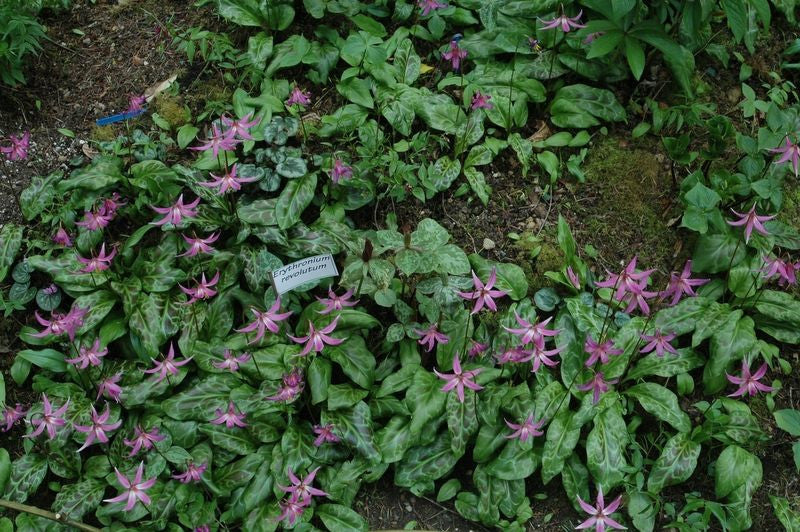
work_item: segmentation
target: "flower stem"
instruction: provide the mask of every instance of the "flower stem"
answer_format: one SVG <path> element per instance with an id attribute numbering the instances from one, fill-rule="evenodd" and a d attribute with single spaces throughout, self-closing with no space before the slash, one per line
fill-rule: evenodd
<path id="1" fill-rule="evenodd" d="M 506 130 L 510 131 L 512 124 L 511 111 L 512 105 L 513 87 L 513 83 L 515 72 L 517 55 L 519 46 L 519 42 L 517 42 L 514 53 L 512 61 L 512 68 L 510 77 L 509 88 L 509 101 L 507 115 L 507 123 Z"/>
<path id="2" fill-rule="evenodd" d="M 22 512 L 34 515 L 58 522 L 77 529 L 89 532 L 101 532 L 101 530 L 89 525 L 69 519 L 64 514 L 50 512 L 37 507 L 18 503 L 3 499 L 0 499 L 0 507 L 7 508 L 18 512 Z"/>

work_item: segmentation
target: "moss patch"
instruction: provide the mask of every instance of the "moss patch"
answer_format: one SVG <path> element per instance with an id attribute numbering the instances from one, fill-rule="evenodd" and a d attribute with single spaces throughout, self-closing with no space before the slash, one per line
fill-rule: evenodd
<path id="1" fill-rule="evenodd" d="M 116 133 L 113 126 L 109 125 L 105 126 L 100 126 L 94 125 L 90 132 L 90 139 L 97 142 L 110 141 L 114 140 L 116 137 Z"/>
<path id="2" fill-rule="evenodd" d="M 172 95 L 165 92 L 158 95 L 155 100 L 154 105 L 156 112 L 170 124 L 173 129 L 177 128 L 187 123 L 190 119 L 190 115 L 188 111 L 184 106 L 181 97 Z"/>

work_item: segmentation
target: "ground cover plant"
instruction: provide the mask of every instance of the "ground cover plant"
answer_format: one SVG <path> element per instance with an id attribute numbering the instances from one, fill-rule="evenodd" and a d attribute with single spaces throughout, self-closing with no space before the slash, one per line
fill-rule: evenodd
<path id="1" fill-rule="evenodd" d="M 121 109 L 128 119 L 94 132 L 97 138 L 83 156 L 33 178 L 18 199 L 24 223 L 5 223 L 0 231 L 0 297 L 6 319 L 19 321 L 18 338 L 2 388 L 4 430 L 24 442 L 0 451 L 3 529 L 222 530 L 366 530 L 369 526 L 354 504 L 361 486 L 383 478 L 415 495 L 430 495 L 470 522 L 507 531 L 554 525 L 534 517 L 544 487 L 561 494 L 571 507 L 562 527 L 606 529 L 744 530 L 753 527 L 754 499 L 765 490 L 764 450 L 781 430 L 800 472 L 800 413 L 781 393 L 796 378 L 800 320 L 797 201 L 800 131 L 797 93 L 790 78 L 800 41 L 781 40 L 781 68 L 756 74 L 748 58 L 771 33 L 796 31 L 792 2 L 745 1 L 405 2 L 202 0 L 196 3 L 223 19 L 218 28 L 182 27 L 155 18 L 160 48 L 213 71 L 228 92 L 188 106 L 180 100 L 181 81 L 130 96 Z M 677 207 L 682 245 L 669 265 L 651 264 L 633 252 L 606 269 L 565 212 L 549 224 L 555 259 L 533 276 L 529 264 L 490 256 L 493 242 L 473 251 L 429 211 L 401 219 L 404 204 L 423 212 L 447 193 L 467 206 L 491 211 L 500 205 L 492 185 L 497 161 L 512 161 L 516 179 L 551 199 L 569 185 L 579 197 L 587 181 L 586 160 L 608 128 L 627 127 L 626 137 L 649 140 L 665 153 L 673 186 L 663 191 Z M 277 293 L 272 272 L 297 260 L 331 253 L 341 273 Z M 719 115 L 706 96 L 714 90 L 699 73 L 736 67 L 735 112 Z M 29 161 L 35 136 L 22 129 L 2 132 L 3 169 Z M 773 521 L 792 531 L 800 525 L 796 499 L 770 491 Z M 544 263 L 537 235 L 513 235 L 530 241 L 537 268 Z"/>

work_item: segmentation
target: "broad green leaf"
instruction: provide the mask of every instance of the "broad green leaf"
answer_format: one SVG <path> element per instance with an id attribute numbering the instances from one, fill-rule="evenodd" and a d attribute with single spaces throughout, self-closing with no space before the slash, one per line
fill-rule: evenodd
<path id="1" fill-rule="evenodd" d="M 216 448 L 220 448 L 239 455 L 249 455 L 256 450 L 256 445 L 249 435 L 248 431 L 238 427 L 228 428 L 223 425 L 217 425 L 208 423 L 204 423 L 199 426 L 200 432 L 208 436 L 212 445 Z M 209 419 L 216 416 L 205 416 Z M 211 399 L 212 403 L 215 400 Z M 214 412 L 210 409 L 209 412 Z"/>
<path id="2" fill-rule="evenodd" d="M 374 355 L 370 352 L 361 336 L 354 335 L 338 346 L 328 346 L 325 351 L 328 357 L 339 365 L 344 373 L 354 382 L 360 386 L 366 389 L 370 388 L 375 377 L 374 372 L 376 364 Z"/>
<path id="3" fill-rule="evenodd" d="M 586 440 L 587 465 L 593 476 L 602 487 L 604 492 L 609 492 L 623 480 L 625 474 L 624 469 L 627 465 L 625 457 L 625 451 L 628 441 L 628 434 L 625 422 L 619 410 L 619 403 L 615 403 L 596 416 L 594 420 L 594 426 Z"/>
<path id="4" fill-rule="evenodd" d="M 781 429 L 796 437 L 800 437 L 800 411 L 793 409 L 784 409 L 773 412 L 776 423 Z"/>
<path id="5" fill-rule="evenodd" d="M 427 427 L 430 422 L 438 418 L 444 410 L 446 401 L 446 394 L 440 390 L 442 386 L 440 379 L 423 368 L 419 368 L 415 374 L 411 386 L 406 390 L 405 402 L 412 414 L 412 421 L 410 427 L 413 434 L 417 435 Z"/>
<path id="6" fill-rule="evenodd" d="M 681 432 L 671 437 L 664 446 L 659 457 L 654 464 L 648 478 L 648 489 L 651 493 L 658 494 L 663 488 L 685 482 L 694 472 L 701 449 L 701 445 L 691 439 L 688 433 Z"/>
<path id="7" fill-rule="evenodd" d="M 38 454 L 30 453 L 22 456 L 14 461 L 12 465 L 10 477 L 2 498 L 16 502 L 23 503 L 36 491 L 46 475 L 48 467 L 47 460 Z"/>
<path id="8" fill-rule="evenodd" d="M 22 244 L 23 229 L 21 226 L 11 223 L 5 223 L 0 230 L 0 281 L 4 280 Z"/>
<path id="9" fill-rule="evenodd" d="M 239 384 L 239 380 L 230 374 L 216 374 L 207 376 L 191 387 L 167 399 L 161 403 L 164 413 L 176 420 L 194 420 L 202 422 L 207 422 L 214 418 L 216 409 L 227 409 L 231 389 Z"/>
<path id="10" fill-rule="evenodd" d="M 484 206 L 488 205 L 489 197 L 493 189 L 486 182 L 484 174 L 473 167 L 469 166 L 464 169 L 464 175 L 473 191 L 480 200 Z M 469 154 L 473 154 L 471 150 Z M 469 155 L 467 159 L 469 162 Z"/>
<path id="11" fill-rule="evenodd" d="M 278 198 L 275 208 L 275 214 L 278 225 L 281 229 L 286 229 L 292 226 L 299 221 L 303 211 L 311 202 L 314 196 L 317 183 L 317 173 L 311 173 L 300 178 L 292 180 L 288 182 Z"/>
<path id="12" fill-rule="evenodd" d="M 498 456 L 486 465 L 486 471 L 493 476 L 505 480 L 521 480 L 526 478 L 533 474 L 541 462 L 541 451 L 537 448 L 531 449 L 529 446 L 521 444 L 517 438 L 508 440 L 505 446 Z"/>
<path id="13" fill-rule="evenodd" d="M 65 361 L 66 356 L 62 353 L 53 349 L 33 350 L 28 349 L 17 352 L 17 357 L 21 358 L 34 365 L 57 373 L 65 372 L 67 368 Z"/>
<path id="14" fill-rule="evenodd" d="M 20 194 L 20 205 L 21 211 L 26 220 L 31 220 L 40 214 L 52 204 L 54 200 L 58 195 L 55 185 L 61 178 L 64 173 L 61 171 L 55 171 L 44 177 L 38 176 L 32 178 L 30 185 L 23 190 Z"/>
<path id="15" fill-rule="evenodd" d="M 689 432 L 691 429 L 691 422 L 688 415 L 681 410 L 677 397 L 673 392 L 663 386 L 655 383 L 646 382 L 634 386 L 628 389 L 625 393 L 636 398 L 644 409 L 662 421 L 668 423 L 681 432 Z"/>
<path id="16" fill-rule="evenodd" d="M 452 450 L 455 454 L 462 455 L 465 453 L 467 444 L 470 439 L 477 431 L 479 427 L 475 406 L 476 400 L 469 396 L 466 397 L 464 402 L 460 402 L 456 393 L 449 393 L 446 406 L 448 427 L 451 438 L 451 444 Z"/>
<path id="17" fill-rule="evenodd" d="M 374 108 L 374 101 L 370 89 L 370 84 L 369 80 L 353 77 L 336 84 L 336 88 L 339 93 L 350 101 L 354 103 L 370 109 Z"/>
<path id="18" fill-rule="evenodd" d="M 93 159 L 90 165 L 75 171 L 69 178 L 58 183 L 56 186 L 58 192 L 63 193 L 78 188 L 86 190 L 95 191 L 103 189 L 124 180 L 124 176 L 121 172 L 123 165 L 123 160 L 114 156 L 102 155 Z"/>
<path id="19" fill-rule="evenodd" d="M 751 492 L 760 485 L 762 477 L 762 466 L 760 460 L 754 455 L 738 446 L 730 445 L 723 450 L 716 463 L 715 470 L 715 490 L 718 498 L 724 498 L 742 486 L 748 486 Z"/>
<path id="20" fill-rule="evenodd" d="M 705 363 L 704 359 L 691 349 L 678 349 L 678 355 L 667 354 L 661 358 L 654 352 L 649 354 L 639 359 L 634 367 L 628 371 L 625 380 L 633 380 L 652 375 L 663 377 L 671 377 L 686 373 L 696 368 L 700 367 Z"/>
<path id="21" fill-rule="evenodd" d="M 491 273 L 492 268 L 496 268 L 497 276 L 497 282 L 495 286 L 499 289 L 505 291 L 510 298 L 517 301 L 526 296 L 528 291 L 528 283 L 524 271 L 520 267 L 515 264 L 509 263 L 494 263 L 486 260 L 476 254 L 471 254 L 468 258 L 478 276 L 482 279 L 487 279 Z"/>
<path id="22" fill-rule="evenodd" d="M 129 320 L 129 328 L 132 334 L 139 338 L 142 346 L 147 356 L 154 358 L 159 355 L 160 351 L 166 340 L 177 333 L 184 310 L 184 306 L 179 302 L 174 300 L 167 294 L 148 294 L 140 293 L 137 298 L 135 306 Z"/>
<path id="23" fill-rule="evenodd" d="M 63 486 L 56 496 L 55 500 L 52 507 L 54 511 L 65 517 L 79 522 L 85 514 L 92 511 L 101 504 L 107 484 L 100 480 L 92 478 L 86 478 L 75 484 Z"/>
<path id="24" fill-rule="evenodd" d="M 725 374 L 729 369 L 732 363 L 742 359 L 747 355 L 756 343 L 756 339 L 753 320 L 748 316 L 741 317 L 741 310 L 731 314 L 723 327 L 713 334 L 710 344 L 710 357 L 704 368 L 703 379 L 706 393 L 710 394 L 720 392 L 728 383 Z"/>
<path id="25" fill-rule="evenodd" d="M 453 453 L 451 447 L 448 433 L 441 433 L 432 444 L 412 448 L 406 454 L 402 462 L 396 465 L 394 481 L 397 486 L 408 488 L 415 494 L 421 494 L 433 491 L 434 481 L 447 475 L 458 461 L 459 455 Z"/>
<path id="26" fill-rule="evenodd" d="M 4 448 L 0 448 L 0 493 L 4 493 L 9 479 L 11 474 L 11 462 L 10 457 L 8 451 Z"/>
<path id="27" fill-rule="evenodd" d="M 366 403 L 359 401 L 349 413 L 337 412 L 329 412 L 329 419 L 336 428 L 336 433 L 346 442 L 372 463 L 380 462 L 381 456 L 380 451 L 375 444 L 370 410 Z"/>
<path id="28" fill-rule="evenodd" d="M 249 201 L 241 197 L 237 203 L 236 212 L 241 222 L 258 225 L 269 226 L 277 225 L 276 210 L 277 198 L 265 199 L 260 199 Z"/>
<path id="29" fill-rule="evenodd" d="M 609 90 L 596 88 L 581 84 L 577 84 L 564 87 L 558 90 L 550 106 L 551 119 L 556 126 L 568 128 L 585 128 L 600 125 L 600 119 L 611 122 L 616 121 L 626 121 L 625 111 L 619 103 L 613 93 Z"/>
<path id="30" fill-rule="evenodd" d="M 315 507 L 315 515 L 320 518 L 325 525 L 330 530 L 338 530 L 359 531 L 366 532 L 368 528 L 367 522 L 355 511 L 345 506 L 337 504 L 323 504 Z"/>

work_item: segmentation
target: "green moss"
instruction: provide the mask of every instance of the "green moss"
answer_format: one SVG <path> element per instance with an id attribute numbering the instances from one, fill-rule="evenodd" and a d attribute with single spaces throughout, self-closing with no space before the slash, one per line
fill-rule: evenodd
<path id="1" fill-rule="evenodd" d="M 173 129 L 177 128 L 189 122 L 190 118 L 190 114 L 184 106 L 181 97 L 169 94 L 165 92 L 157 96 L 154 103 L 155 111 L 171 125 Z"/>
<path id="2" fill-rule="evenodd" d="M 800 230 L 800 186 L 797 186 L 794 182 L 785 188 L 783 204 L 780 212 L 779 219 L 795 228 L 795 229 Z"/>
<path id="3" fill-rule="evenodd" d="M 113 126 L 110 125 L 106 126 L 100 126 L 94 125 L 90 132 L 90 139 L 97 142 L 110 141 L 114 140 L 117 136 Z"/>
<path id="4" fill-rule="evenodd" d="M 545 277 L 544 273 L 548 271 L 557 271 L 561 269 L 564 259 L 563 254 L 555 241 L 555 237 L 547 232 L 537 235 L 525 230 L 515 242 L 515 247 L 519 250 L 515 262 L 522 267 L 532 289 L 537 290 L 542 287 L 552 285 L 552 281 Z"/>

